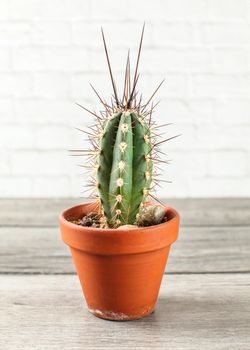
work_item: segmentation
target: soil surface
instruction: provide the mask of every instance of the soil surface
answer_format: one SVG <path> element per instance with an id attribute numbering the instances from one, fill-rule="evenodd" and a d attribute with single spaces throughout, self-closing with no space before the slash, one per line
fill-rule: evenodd
<path id="1" fill-rule="evenodd" d="M 86 215 L 85 215 L 81 218 L 71 218 L 67 220 L 72 223 L 77 225 L 90 227 L 97 228 L 101 228 L 101 216 L 98 214 L 94 212 L 91 212 Z M 168 220 L 167 217 L 166 215 L 160 223 L 166 222 Z M 155 223 L 150 225 L 149 223 L 143 225 L 144 227 L 157 225 Z M 158 222 L 157 224 L 159 224 Z M 140 226 L 142 226 L 141 224 Z"/>
<path id="2" fill-rule="evenodd" d="M 69 221 L 77 225 L 84 226 L 92 227 L 96 228 L 100 228 L 101 224 L 100 220 L 101 218 L 102 217 L 98 214 L 94 212 L 91 212 L 86 215 L 85 215 L 81 218 L 72 218 L 67 221 Z"/>

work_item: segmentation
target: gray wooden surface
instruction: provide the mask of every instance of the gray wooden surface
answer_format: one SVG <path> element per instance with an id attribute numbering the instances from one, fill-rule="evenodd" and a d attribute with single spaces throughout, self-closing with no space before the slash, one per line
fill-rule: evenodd
<path id="1" fill-rule="evenodd" d="M 172 246 L 166 273 L 163 279 L 158 306 L 155 313 L 144 319 L 132 322 L 120 323 L 101 320 L 88 313 L 85 307 L 79 283 L 72 264 L 68 249 L 61 243 L 58 227 L 58 214 L 62 209 L 80 202 L 72 199 L 49 199 L 15 200 L 0 200 L 0 350 L 21 349 L 118 349 L 186 349 L 190 350 L 201 349 L 250 350 L 250 199 L 178 199 L 168 201 L 169 205 L 173 206 L 181 213 L 181 228 L 178 242 Z"/>

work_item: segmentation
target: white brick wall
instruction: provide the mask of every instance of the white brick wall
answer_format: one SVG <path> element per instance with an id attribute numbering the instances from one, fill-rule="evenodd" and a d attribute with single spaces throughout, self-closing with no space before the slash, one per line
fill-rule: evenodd
<path id="1" fill-rule="evenodd" d="M 67 149 L 85 147 L 84 137 L 73 128 L 85 126 L 91 118 L 73 103 L 77 101 L 98 110 L 98 103 L 87 84 L 91 81 L 104 96 L 109 96 L 111 89 L 100 34 L 100 25 L 104 27 L 109 45 L 113 65 L 118 81 L 121 82 L 128 46 L 134 58 L 143 21 L 147 21 L 142 59 L 140 86 L 146 98 L 162 78 L 166 76 L 166 82 L 157 96 L 162 100 L 154 116 L 161 123 L 171 122 L 175 123 L 166 130 L 166 135 L 182 134 L 181 138 L 172 141 L 163 147 L 172 163 L 163 168 L 165 178 L 174 182 L 160 189 L 160 196 L 173 197 L 250 196 L 250 0 L 130 0 L 126 1 L 106 0 L 1 0 L 0 5 L 0 197 L 51 196 L 80 196 L 84 189 L 85 177 L 77 165 L 81 159 L 68 157 Z"/>

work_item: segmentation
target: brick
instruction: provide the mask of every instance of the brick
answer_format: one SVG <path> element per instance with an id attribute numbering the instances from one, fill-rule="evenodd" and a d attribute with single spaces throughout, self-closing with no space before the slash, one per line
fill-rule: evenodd
<path id="1" fill-rule="evenodd" d="M 208 14 L 209 18 L 217 20 L 229 20 L 244 19 L 246 18 L 247 10 L 246 1 L 244 0 L 236 0 L 238 1 L 232 0 L 210 0 L 207 2 L 208 6 Z"/>
<path id="2" fill-rule="evenodd" d="M 1 176 L 0 179 L 0 197 L 10 197 L 14 198 L 21 197 L 30 197 L 32 194 L 32 182 L 30 178 L 26 177 L 21 177 L 11 176 L 7 175 L 9 176 Z"/>
<path id="3" fill-rule="evenodd" d="M 50 177 L 46 176 L 40 177 L 41 176 L 37 176 L 33 178 L 33 189 L 32 196 L 37 197 L 52 197 L 50 196 L 59 197 L 67 197 L 71 196 L 70 189 L 70 183 L 68 177 L 56 176 L 54 177 L 50 176 Z"/>
<path id="4" fill-rule="evenodd" d="M 13 106 L 12 99 L 10 98 L 0 98 L 0 109 L 1 111 L 0 122 L 4 122 L 9 121 L 13 118 L 14 111 L 13 110 Z"/>
<path id="5" fill-rule="evenodd" d="M 44 70 L 45 66 L 43 54 L 43 50 L 40 48 L 36 48 L 29 46 L 31 47 L 20 48 L 16 48 L 12 53 L 12 61 L 13 69 L 19 71 L 37 71 Z"/>
<path id="6" fill-rule="evenodd" d="M 197 27 L 199 31 L 200 42 L 203 46 L 208 44 L 214 47 L 218 46 L 223 47 L 230 47 L 234 46 L 236 47 L 249 44 L 250 36 L 250 24 L 246 23 L 238 23 L 231 22 L 227 23 L 223 23 L 203 24 Z"/>
<path id="7" fill-rule="evenodd" d="M 71 196 L 76 197 L 82 196 L 87 197 L 87 192 L 81 193 L 87 189 L 84 186 L 82 176 L 78 174 L 79 175 L 71 176 L 69 180 L 70 182 L 70 190 Z"/>
<path id="8" fill-rule="evenodd" d="M 89 178 L 87 174 L 83 174 L 83 171 L 79 172 L 78 170 L 78 173 L 73 175 L 74 176 L 70 176 L 70 192 L 72 196 L 77 197 L 83 197 L 88 198 L 92 190 L 91 188 L 87 188 L 86 186 L 87 182 L 88 184 Z"/>
<path id="9" fill-rule="evenodd" d="M 200 0 L 188 0 L 190 1 L 178 0 L 173 1 L 171 0 L 164 0 L 166 1 L 157 0 L 153 1 L 149 0 L 140 0 L 136 1 L 130 0 L 130 17 L 138 20 L 138 13 L 141 18 L 147 20 L 160 20 L 160 19 L 164 20 L 168 19 L 172 21 L 175 20 L 196 20 L 201 21 L 207 18 L 207 12 L 208 10 L 206 1 Z"/>
<path id="10" fill-rule="evenodd" d="M 196 152 L 186 150 L 185 152 L 175 151 L 171 150 L 171 152 L 169 152 L 169 156 L 172 160 L 170 166 L 171 170 L 173 173 L 173 178 L 179 178 L 179 174 L 183 174 L 184 177 L 190 178 L 198 176 L 208 176 L 208 164 L 209 154 L 205 151 L 201 151 L 197 150 Z M 167 166 L 166 170 L 169 167 Z"/>
<path id="11" fill-rule="evenodd" d="M 31 33 L 32 43 L 36 45 L 67 45 L 71 43 L 71 27 L 69 22 L 63 21 L 54 21 L 37 21 L 33 23 L 31 29 Z"/>
<path id="12" fill-rule="evenodd" d="M 30 38 L 31 31 L 31 27 L 29 23 L 23 22 L 1 22 L 0 25 L 0 46 L 13 47 L 25 45 L 29 45 L 31 41 Z M 4 2 L 7 3 L 7 1 Z"/>
<path id="13" fill-rule="evenodd" d="M 90 66 L 90 56 L 88 50 L 81 48 L 70 47 L 63 47 L 65 48 L 60 47 L 44 50 L 44 59 L 47 70 L 60 71 L 67 71 L 71 72 L 74 71 L 80 72 L 78 71 L 88 71 Z"/>
<path id="14" fill-rule="evenodd" d="M 78 170 L 78 172 L 73 173 L 71 172 L 72 175 L 70 177 L 70 190 L 71 196 L 75 197 L 79 197 L 84 198 L 82 197 L 88 198 L 88 197 L 92 191 L 92 187 L 88 188 L 87 189 L 86 184 L 89 184 L 89 174 L 81 170 L 80 171 Z M 80 169 L 79 167 L 77 168 Z"/>
<path id="15" fill-rule="evenodd" d="M 68 125 L 73 122 L 78 121 L 80 118 L 79 114 L 82 112 L 79 107 L 75 105 L 74 101 L 68 101 L 65 97 L 52 99 L 34 98 L 20 99 L 15 99 L 14 103 L 15 115 L 15 119 L 18 123 L 31 124 L 44 124 L 48 123 L 53 126 L 58 124 L 63 125 Z"/>
<path id="16" fill-rule="evenodd" d="M 100 47 L 101 43 L 101 31 L 99 26 L 94 22 L 94 23 L 86 21 L 74 21 L 72 24 L 72 40 L 73 44 L 79 45 L 81 46 L 96 47 Z"/>
<path id="17" fill-rule="evenodd" d="M 159 198 L 181 198 L 190 197 L 191 193 L 190 192 L 188 183 L 188 179 L 180 176 L 176 177 L 172 176 L 169 173 L 168 179 L 170 179 L 171 183 L 164 183 L 162 188 L 158 189 L 157 188 L 156 196 Z M 171 167 L 170 165 L 169 170 Z"/>
<path id="18" fill-rule="evenodd" d="M 15 0 L 9 0 L 8 2 L 9 12 L 8 16 L 12 19 L 26 19 L 30 20 L 39 19 L 83 19 L 89 17 L 90 1 L 74 0 L 72 3 L 72 0 L 52 0 L 54 1 L 46 0 L 22 0 L 22 2 Z"/>
<path id="19" fill-rule="evenodd" d="M 193 145 L 194 148 L 202 149 L 211 150 L 215 153 L 219 150 L 226 150 L 230 151 L 239 150 L 249 150 L 250 148 L 249 138 L 250 132 L 250 126 L 246 125 L 244 127 L 237 125 L 227 125 L 227 127 L 224 126 L 223 128 L 219 125 L 206 125 L 206 128 L 202 125 L 196 125 L 196 135 L 197 137 Z"/>
<path id="20" fill-rule="evenodd" d="M 210 97 L 223 98 L 228 96 L 239 97 L 249 97 L 250 80 L 250 76 L 248 74 L 240 75 L 218 75 L 214 74 L 200 75 L 197 74 L 190 77 L 189 81 L 190 83 L 190 95 L 196 97 Z"/>
<path id="21" fill-rule="evenodd" d="M 189 180 L 190 192 L 195 197 L 223 197 L 239 197 L 246 197 L 250 196 L 250 179 L 245 177 L 240 179 L 236 178 L 224 177 L 219 178 L 215 177 L 202 177 L 198 178 L 194 178 Z"/>
<path id="22" fill-rule="evenodd" d="M 41 126 L 35 130 L 35 148 L 38 149 L 60 149 L 71 148 L 71 138 L 73 138 L 73 129 L 60 126 L 60 125 L 53 126 L 49 125 L 45 126 Z"/>
<path id="23" fill-rule="evenodd" d="M 172 150 L 167 153 L 167 159 L 169 160 L 169 164 L 161 164 L 160 167 L 162 169 L 157 171 L 159 180 L 170 181 L 170 183 L 163 182 L 159 181 L 159 186 L 155 186 L 156 194 L 159 198 L 180 197 L 188 197 L 190 194 L 188 184 L 188 179 L 190 175 L 187 171 L 191 168 L 189 166 L 187 170 L 185 167 L 185 172 L 183 171 L 184 165 L 183 168 L 181 163 L 182 159 L 182 155 L 179 153 Z M 181 167 L 181 171 L 179 170 Z"/>
<path id="24" fill-rule="evenodd" d="M 0 89 L 0 96 L 7 97 L 26 97 L 31 95 L 32 87 L 32 82 L 31 78 L 28 74 L 20 73 L 22 74 L 6 73 L 2 73 L 4 74 L 0 74 L 0 82 L 1 80 Z"/>
<path id="25" fill-rule="evenodd" d="M 71 43 L 71 27 L 69 22 L 63 21 L 57 21 L 55 20 L 47 21 L 37 21 L 33 23 L 31 29 L 31 33 L 32 43 L 36 45 L 67 45 Z"/>
<path id="26" fill-rule="evenodd" d="M 164 134 L 164 139 L 172 137 L 176 135 L 180 135 L 179 137 L 171 140 L 162 144 L 161 148 L 164 153 L 165 151 L 168 155 L 169 154 L 173 151 L 184 153 L 189 149 L 191 150 L 194 149 L 196 140 L 196 133 L 195 126 L 191 124 L 184 124 L 183 122 L 175 121 L 171 126 L 171 127 L 166 128 L 166 132 Z M 163 123 L 167 122 L 164 118 L 161 122 Z"/>
<path id="27" fill-rule="evenodd" d="M 165 98 L 160 101 L 160 103 L 156 108 L 156 110 L 153 116 L 154 119 L 159 121 L 160 122 L 164 121 L 165 122 L 175 123 L 176 121 L 181 122 L 185 122 L 189 121 L 190 116 L 189 112 L 188 103 L 187 101 L 183 99 Z M 162 132 L 164 132 L 163 129 Z"/>
<path id="28" fill-rule="evenodd" d="M 245 152 L 246 157 L 247 161 L 247 172 L 249 178 L 250 172 L 250 152 L 248 151 L 249 152 Z"/>
<path id="29" fill-rule="evenodd" d="M 247 50 L 238 48 L 217 48 L 212 51 L 213 71 L 219 74 L 222 73 L 237 73 L 248 72 L 248 54 Z"/>
<path id="30" fill-rule="evenodd" d="M 0 71 L 6 71 L 10 69 L 10 54 L 9 50 L 5 49 L 0 49 Z"/>
<path id="31" fill-rule="evenodd" d="M 99 19 L 104 20 L 108 19 L 117 20 L 119 19 L 121 21 L 127 19 L 128 19 L 128 12 L 129 14 L 128 7 L 128 3 L 124 1 L 120 1 L 106 0 L 105 1 L 91 0 L 91 14 L 93 19 Z"/>
<path id="32" fill-rule="evenodd" d="M 212 154 L 210 154 L 209 165 L 209 174 L 213 176 L 242 176 L 246 175 L 246 157 L 244 153 L 245 152 L 225 151 L 217 151 Z"/>
<path id="33" fill-rule="evenodd" d="M 1 1 L 0 4 L 0 19 L 6 20 L 5 21 L 9 19 L 11 14 L 10 9 L 10 1 Z"/>
<path id="34" fill-rule="evenodd" d="M 237 124 L 243 127 L 243 125 L 247 124 L 250 125 L 250 113 L 249 115 L 250 107 L 250 100 L 246 99 L 223 99 L 216 102 L 216 116 L 217 122 L 223 124 L 224 126 L 230 124 Z"/>
<path id="35" fill-rule="evenodd" d="M 71 134 L 72 138 L 66 146 L 69 149 L 87 149 L 92 148 L 88 138 L 87 139 L 86 134 L 72 127 L 71 130 Z M 93 125 L 94 123 L 93 118 L 92 120 L 91 116 L 85 115 L 85 120 L 87 120 L 88 121 L 84 125 L 79 123 L 77 127 L 83 129 L 81 130 L 91 131 L 88 127 L 89 125 Z M 84 162 L 84 158 L 78 157 L 72 157 L 72 164 L 74 165 L 83 164 Z"/>
<path id="36" fill-rule="evenodd" d="M 155 22 L 152 28 L 153 34 L 153 42 L 156 47 L 187 47 L 194 44 L 194 33 L 192 27 L 190 23 L 176 22 L 178 23 L 160 22 Z M 148 29 L 145 34 L 147 35 Z"/>
<path id="37" fill-rule="evenodd" d="M 33 130 L 31 126 L 21 126 L 13 124 L 2 124 L 1 126 L 1 130 L 0 145 L 1 149 L 21 149 L 32 148 L 34 144 L 34 141 Z"/>
<path id="38" fill-rule="evenodd" d="M 1 162 L 0 163 L 0 176 L 7 175 L 10 173 L 9 155 L 6 151 L 5 151 L 1 150 L 0 153 Z"/>
<path id="39" fill-rule="evenodd" d="M 67 97 L 69 93 L 68 88 L 68 78 L 62 73 L 56 73 L 52 72 L 54 73 L 35 73 L 34 76 L 34 93 L 36 97 L 50 98 L 53 97 Z"/>
<path id="40" fill-rule="evenodd" d="M 96 90 L 101 92 L 103 97 L 110 97 L 109 92 L 111 91 L 111 87 L 109 79 L 108 73 L 102 73 L 98 74 L 93 72 L 94 73 L 88 73 L 72 75 L 70 79 L 70 83 L 71 89 L 70 87 L 71 94 L 74 99 L 86 99 L 87 96 L 87 101 L 97 101 L 94 94 L 91 89 L 89 82 L 91 82 L 96 89 Z M 96 105 L 92 107 L 96 107 Z"/>
<path id="41" fill-rule="evenodd" d="M 32 151 L 18 151 L 11 154 L 10 161 L 12 172 L 16 175 L 36 175 L 40 176 L 45 175 L 58 175 L 60 176 L 70 171 L 70 161 L 66 151 L 42 151 L 38 152 L 34 150 Z"/>
<path id="42" fill-rule="evenodd" d="M 162 117 L 163 121 L 166 122 L 166 120 L 175 124 L 178 123 L 182 123 L 192 125 L 200 124 L 201 125 L 212 124 L 216 121 L 215 114 L 215 108 L 213 100 L 206 99 L 202 99 L 172 98 L 170 97 L 168 98 L 161 99 L 160 104 L 157 106 L 155 114 L 156 118 L 158 117 Z M 166 95 L 168 94 L 168 90 L 172 91 L 168 86 L 168 81 L 167 79 L 165 90 L 166 88 Z"/>
<path id="43" fill-rule="evenodd" d="M 175 49 L 163 49 L 153 50 L 149 50 L 145 49 L 143 53 L 143 61 L 141 67 L 148 70 L 153 73 L 154 72 L 160 72 L 164 74 L 166 72 L 177 72 L 175 73 L 186 72 L 188 73 L 193 72 L 211 72 L 211 59 L 209 50 L 205 49 L 183 49 L 177 48 Z"/>
<path id="44" fill-rule="evenodd" d="M 189 98 L 187 104 L 188 102 L 188 106 L 190 114 L 190 119 L 194 124 L 199 125 L 212 124 L 216 121 L 215 114 L 215 103 L 213 99 L 193 99 Z"/>

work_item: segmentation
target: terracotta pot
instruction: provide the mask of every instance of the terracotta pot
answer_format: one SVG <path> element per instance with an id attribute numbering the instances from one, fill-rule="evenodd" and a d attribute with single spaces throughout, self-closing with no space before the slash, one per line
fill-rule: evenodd
<path id="1" fill-rule="evenodd" d="M 171 244 L 177 239 L 179 224 L 179 215 L 173 208 L 166 208 L 168 222 L 149 227 L 126 230 L 102 229 L 78 226 L 66 220 L 70 218 L 81 217 L 94 209 L 95 204 L 83 204 L 71 208 L 63 212 L 60 217 L 60 224 L 62 239 L 70 248 L 75 266 L 78 274 L 89 311 L 98 317 L 111 320 L 133 320 L 146 316 L 154 311 L 162 278 L 167 260 Z"/>

